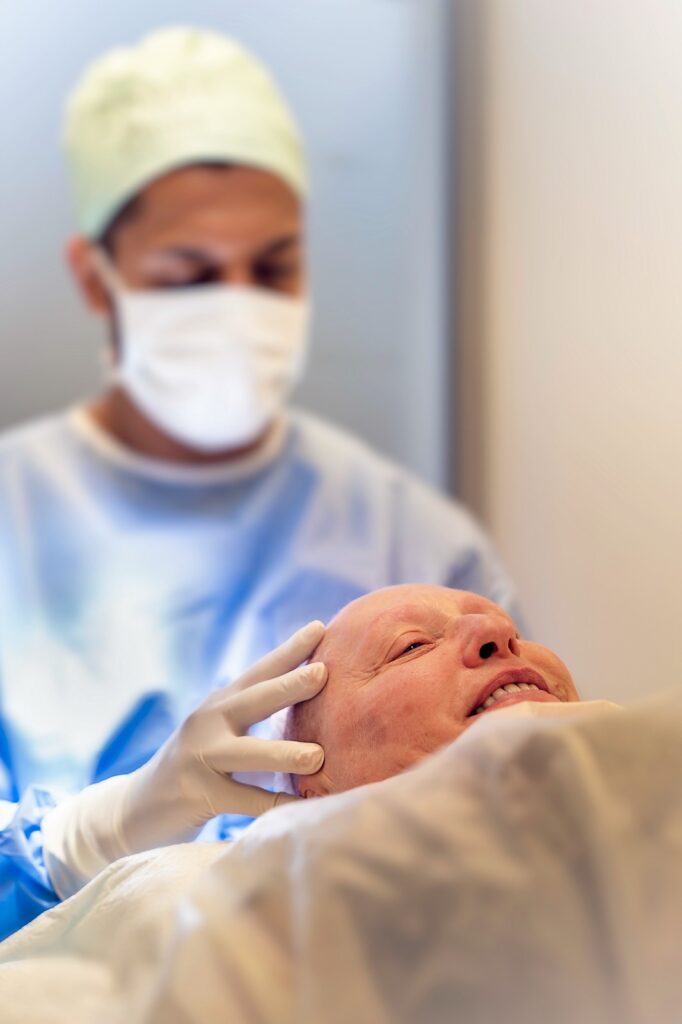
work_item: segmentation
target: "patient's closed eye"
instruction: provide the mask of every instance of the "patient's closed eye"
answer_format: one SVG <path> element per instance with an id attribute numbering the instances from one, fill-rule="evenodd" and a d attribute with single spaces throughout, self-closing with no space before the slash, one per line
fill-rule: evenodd
<path id="1" fill-rule="evenodd" d="M 409 645 L 402 650 L 396 656 L 399 657 L 425 646 L 426 642 L 424 641 L 412 641 Z"/>
<path id="2" fill-rule="evenodd" d="M 423 638 L 411 638 L 407 635 L 396 639 L 393 643 L 390 650 L 384 659 L 388 663 L 397 661 L 402 658 L 413 654 L 421 649 L 429 649 L 433 644 L 432 638 L 424 636 Z"/>

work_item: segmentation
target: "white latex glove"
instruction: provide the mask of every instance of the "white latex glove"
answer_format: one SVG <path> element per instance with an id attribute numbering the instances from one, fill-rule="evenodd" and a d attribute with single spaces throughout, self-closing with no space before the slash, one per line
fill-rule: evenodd
<path id="1" fill-rule="evenodd" d="M 226 812 L 256 817 L 278 804 L 297 799 L 284 793 L 273 793 L 233 780 L 231 774 L 256 771 L 312 774 L 320 768 L 325 754 L 318 744 L 257 738 L 246 734 L 249 727 L 288 706 L 315 696 L 326 682 L 327 670 L 321 663 L 300 666 L 309 657 L 325 633 L 322 622 L 309 623 L 233 683 L 212 693 L 185 721 L 149 761 L 134 772 L 95 784 L 68 798 L 44 816 L 42 828 L 46 866 L 56 891 L 62 899 L 74 893 L 108 864 L 130 854 L 193 839 L 209 819 Z"/>

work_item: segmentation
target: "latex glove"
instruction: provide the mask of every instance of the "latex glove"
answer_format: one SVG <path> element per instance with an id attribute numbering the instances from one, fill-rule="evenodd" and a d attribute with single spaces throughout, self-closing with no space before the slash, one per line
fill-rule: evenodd
<path id="1" fill-rule="evenodd" d="M 185 721 L 149 761 L 134 772 L 95 784 L 68 798 L 44 816 L 42 828 L 46 866 L 57 894 L 63 899 L 72 894 L 111 862 L 129 854 L 193 839 L 208 821 L 223 812 L 257 816 L 278 804 L 297 799 L 285 793 L 273 793 L 234 780 L 231 773 L 256 771 L 313 774 L 321 767 L 325 752 L 317 744 L 265 739 L 247 735 L 248 727 L 291 705 L 315 696 L 325 684 L 328 670 L 320 663 L 300 666 L 309 657 L 324 635 L 324 624 L 315 621 L 304 627 L 233 683 L 212 693 Z"/>

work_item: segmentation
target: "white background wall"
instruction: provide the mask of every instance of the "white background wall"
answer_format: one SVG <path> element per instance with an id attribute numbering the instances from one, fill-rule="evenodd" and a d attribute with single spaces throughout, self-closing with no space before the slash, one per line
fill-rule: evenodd
<path id="1" fill-rule="evenodd" d="M 460 199 L 469 203 L 460 261 L 466 266 L 462 334 L 466 346 L 464 384 L 481 383 L 462 405 L 462 487 L 484 514 L 516 578 L 536 636 L 554 645 L 566 659 L 587 696 L 633 697 L 682 683 L 682 5 L 672 0 L 550 0 L 491 0 L 475 9 L 464 1 L 458 6 L 476 82 L 465 112 L 470 151 L 460 183 Z"/>
<path id="2" fill-rule="evenodd" d="M 89 0 L 0 0 L 0 107 L 3 129 L 0 185 L 0 428 L 73 400 L 97 388 L 101 333 L 80 307 L 62 261 L 62 245 L 73 223 L 57 139 L 63 99 L 86 63 L 111 46 L 129 43 L 160 24 L 190 22 L 234 33 L 273 67 L 308 136 L 314 189 L 311 218 L 316 324 L 312 365 L 300 401 L 358 432 L 436 484 L 447 478 L 447 441 L 444 418 L 447 309 L 444 272 L 447 237 L 443 124 L 446 120 L 443 68 L 447 0 L 194 0 L 120 0 L 96 5 Z"/>

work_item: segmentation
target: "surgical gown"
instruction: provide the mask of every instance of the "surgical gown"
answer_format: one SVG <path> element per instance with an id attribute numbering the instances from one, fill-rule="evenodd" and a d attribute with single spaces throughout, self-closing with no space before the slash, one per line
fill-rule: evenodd
<path id="1" fill-rule="evenodd" d="M 81 407 L 12 431 L 0 443 L 0 938 L 58 901 L 44 865 L 41 818 L 63 796 L 109 776 L 130 772 L 146 761 L 184 717 L 212 688 L 233 678 L 304 623 L 315 618 L 328 619 L 348 601 L 379 587 L 402 582 L 429 582 L 478 591 L 516 614 L 513 592 L 484 535 L 462 507 L 441 497 L 349 435 L 301 412 L 290 412 L 261 454 L 238 465 L 184 470 L 133 455 L 98 428 Z"/>

